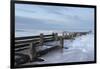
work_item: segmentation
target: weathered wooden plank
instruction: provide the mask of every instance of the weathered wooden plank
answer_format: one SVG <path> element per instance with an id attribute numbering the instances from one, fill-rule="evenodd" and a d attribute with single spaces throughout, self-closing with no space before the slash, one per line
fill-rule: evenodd
<path id="1" fill-rule="evenodd" d="M 23 48 L 15 49 L 15 52 L 18 52 L 24 50 L 29 49 L 29 46 L 28 48 L 27 47 Z"/>
<path id="2" fill-rule="evenodd" d="M 35 38 L 39 38 L 41 36 L 28 36 L 24 37 L 16 37 L 15 40 L 19 40 L 30 39 Z"/>
<path id="3" fill-rule="evenodd" d="M 19 44 L 15 45 L 15 48 L 19 48 L 29 46 L 29 44 Z"/>
<path id="4" fill-rule="evenodd" d="M 36 36 L 30 36 L 20 37 L 16 37 L 15 40 L 20 40 L 29 39 L 36 38 L 40 38 L 40 35 Z M 49 35 L 45 35 L 42 37 L 45 37 L 54 36 L 51 34 Z"/>
<path id="5" fill-rule="evenodd" d="M 36 42 L 40 42 L 38 38 L 37 40 L 28 40 L 16 41 L 15 44 L 25 43 Z"/>

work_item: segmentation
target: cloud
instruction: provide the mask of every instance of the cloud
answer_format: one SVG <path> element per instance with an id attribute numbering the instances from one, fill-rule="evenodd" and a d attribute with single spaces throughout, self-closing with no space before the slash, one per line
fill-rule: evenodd
<path id="1" fill-rule="evenodd" d="M 92 29 L 94 26 L 94 9 L 90 8 L 92 9 L 88 8 L 84 8 L 66 7 L 55 6 L 51 6 L 35 5 L 29 5 L 23 4 L 25 5 L 17 4 L 16 5 L 15 9 L 16 21 L 16 25 L 17 27 L 15 28 L 24 28 L 25 30 L 25 28 L 29 29 L 27 28 L 36 29 L 42 29 L 55 30 L 53 29 L 60 30 L 81 30 Z"/>

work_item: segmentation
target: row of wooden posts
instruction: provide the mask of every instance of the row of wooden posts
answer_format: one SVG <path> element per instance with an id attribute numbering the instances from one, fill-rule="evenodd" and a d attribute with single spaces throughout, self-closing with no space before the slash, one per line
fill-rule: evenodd
<path id="1" fill-rule="evenodd" d="M 53 41 L 60 41 L 59 45 L 60 44 L 59 46 L 62 48 L 64 47 L 64 38 L 61 36 L 59 39 L 58 33 L 52 33 L 52 35 L 51 39 L 53 39 Z M 34 46 L 32 46 L 33 45 L 32 43 L 31 46 L 32 48 L 31 47 L 31 52 L 32 56 L 31 54 L 31 60 L 35 59 L 33 58 L 38 56 L 37 55 L 37 53 L 36 55 Z M 43 40 L 45 40 L 44 36 L 46 36 L 42 34 L 44 33 L 40 33 L 40 46 L 42 47 L 44 45 L 45 41 Z M 55 46 L 55 45 L 54 44 L 54 46 Z M 33 56 L 33 54 L 34 54 L 34 55 Z"/>
<path id="2" fill-rule="evenodd" d="M 43 34 L 43 33 L 40 33 L 40 36 L 39 36 L 39 44 L 38 45 L 42 47 L 44 44 L 47 41 L 48 42 L 48 40 L 45 39 L 52 39 L 52 41 L 59 41 L 60 43 L 59 43 L 60 45 L 58 45 L 62 48 L 64 47 L 64 39 L 69 39 L 65 37 L 71 37 L 69 38 L 70 39 L 74 38 L 74 37 L 79 36 L 81 35 L 84 34 L 84 35 L 87 34 L 88 32 L 81 32 L 80 33 L 79 32 L 77 33 L 77 32 L 74 32 L 74 33 L 66 33 L 66 32 L 64 32 L 62 33 L 62 36 L 58 36 L 58 33 L 52 33 L 52 35 L 51 36 L 47 35 L 47 38 L 46 35 Z M 30 54 L 31 54 L 30 59 L 32 60 L 33 58 L 37 57 L 36 49 L 35 48 L 36 46 L 34 46 L 35 41 L 34 42 L 32 41 L 27 43 L 29 43 L 29 47 L 30 47 Z M 24 38 L 15 38 L 15 41 L 19 41 L 20 44 L 24 44 L 24 43 L 21 43 L 21 41 L 26 41 L 26 40 L 29 41 L 30 41 Z M 18 43 L 18 42 L 15 42 L 15 43 Z M 20 41 L 20 40 L 22 40 Z M 28 37 L 27 38 L 28 38 Z M 34 39 L 34 38 L 33 38 Z M 46 40 L 46 41 L 45 41 Z M 18 46 L 18 45 L 17 46 Z"/>

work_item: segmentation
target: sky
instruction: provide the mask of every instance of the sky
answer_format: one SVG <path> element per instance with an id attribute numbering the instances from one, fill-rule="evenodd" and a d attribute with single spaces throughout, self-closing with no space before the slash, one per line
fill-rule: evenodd
<path id="1" fill-rule="evenodd" d="M 17 35 L 24 34 L 26 33 L 27 35 L 29 34 L 30 36 L 33 31 L 35 32 L 33 34 L 37 33 L 37 34 L 41 32 L 41 33 L 44 32 L 48 32 L 48 30 L 51 34 L 52 31 L 72 31 L 70 32 L 75 31 L 89 31 L 94 29 L 94 8 L 90 8 L 76 7 L 71 7 L 54 6 L 40 5 L 24 4 L 15 4 L 15 28 L 16 32 L 15 32 Z M 28 32 L 28 34 L 27 33 Z"/>

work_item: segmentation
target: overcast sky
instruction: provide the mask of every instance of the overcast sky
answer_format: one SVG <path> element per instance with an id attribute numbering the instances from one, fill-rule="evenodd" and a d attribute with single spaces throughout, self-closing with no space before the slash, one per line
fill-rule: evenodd
<path id="1" fill-rule="evenodd" d="M 92 8 L 88 8 L 72 7 L 68 7 L 56 6 L 52 6 L 38 5 L 22 4 L 15 4 L 15 30 L 56 30 L 60 31 L 58 30 L 67 31 L 84 31 L 93 30 L 94 28 L 94 9 Z"/>

